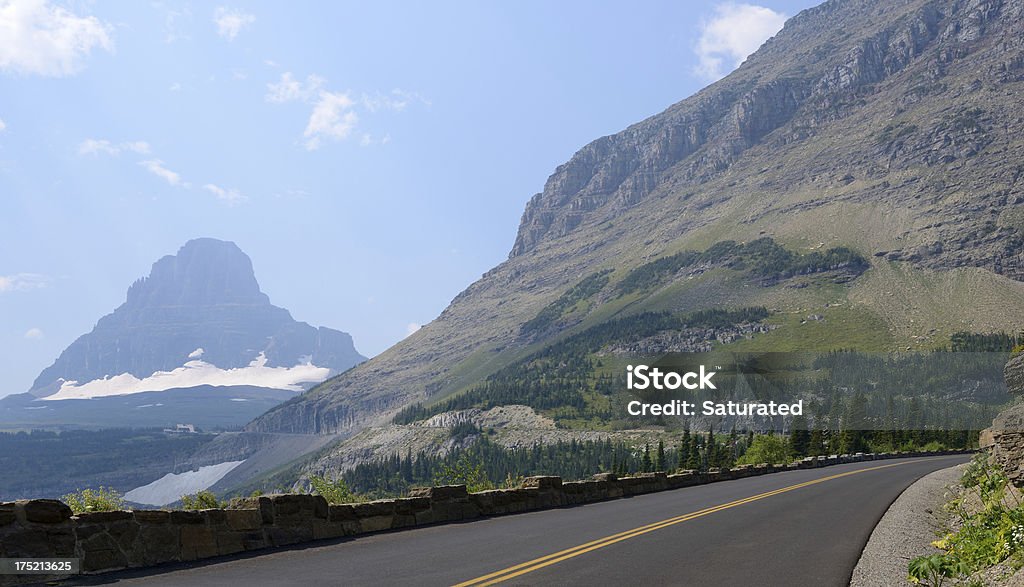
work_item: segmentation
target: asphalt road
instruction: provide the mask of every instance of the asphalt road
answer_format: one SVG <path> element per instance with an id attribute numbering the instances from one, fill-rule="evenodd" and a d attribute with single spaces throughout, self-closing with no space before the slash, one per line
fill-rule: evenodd
<path id="1" fill-rule="evenodd" d="M 646 495 L 595 504 L 377 534 L 255 556 L 216 559 L 212 561 L 94 577 L 80 584 L 115 584 L 147 587 L 193 585 L 243 586 L 430 585 L 596 585 L 623 584 L 725 586 L 749 585 L 810 586 L 845 586 L 874 526 L 889 506 L 907 486 L 927 473 L 968 460 L 966 456 L 878 461 L 794 471 Z"/>

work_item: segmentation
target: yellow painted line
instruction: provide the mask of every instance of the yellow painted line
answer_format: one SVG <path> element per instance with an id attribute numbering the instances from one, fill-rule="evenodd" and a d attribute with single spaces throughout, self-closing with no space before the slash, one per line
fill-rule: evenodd
<path id="1" fill-rule="evenodd" d="M 507 568 L 460 583 L 453 587 L 483 587 L 496 584 L 616 543 L 660 529 L 727 509 L 783 493 L 852 475 L 918 462 L 920 460 L 910 460 L 837 474 L 777 489 L 671 518 L 615 534 Z"/>

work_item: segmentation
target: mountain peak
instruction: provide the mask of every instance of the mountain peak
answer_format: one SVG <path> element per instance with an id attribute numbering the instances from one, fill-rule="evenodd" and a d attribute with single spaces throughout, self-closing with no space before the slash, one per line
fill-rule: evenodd
<path id="1" fill-rule="evenodd" d="M 269 299 L 260 289 L 255 277 L 251 260 L 235 243 L 211 238 L 199 238 L 188 241 L 175 255 L 167 255 L 153 264 L 150 275 L 135 282 L 128 291 L 127 306 L 148 307 L 190 305 L 200 306 L 226 304 L 269 305 Z"/>
<path id="2" fill-rule="evenodd" d="M 366 359 L 356 351 L 348 333 L 295 321 L 286 309 L 274 306 L 258 285 L 250 258 L 234 243 L 211 238 L 189 240 L 176 254 L 164 256 L 153 264 L 150 275 L 136 281 L 128 290 L 126 302 L 99 320 L 93 330 L 74 341 L 36 380 L 29 392 L 44 398 L 71 384 L 81 386 L 100 380 L 123 378 L 133 384 L 122 387 L 145 392 L 159 378 L 165 386 L 171 376 L 186 376 L 189 382 L 209 383 L 204 373 L 233 370 L 234 378 L 249 373 L 282 375 L 272 369 L 319 368 L 325 373 L 342 371 Z M 292 388 L 291 382 L 267 384 Z"/>

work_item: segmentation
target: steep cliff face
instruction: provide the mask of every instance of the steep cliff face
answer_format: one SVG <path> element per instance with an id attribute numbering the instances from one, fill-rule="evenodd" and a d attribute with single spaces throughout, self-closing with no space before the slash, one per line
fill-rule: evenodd
<path id="1" fill-rule="evenodd" d="M 318 328 L 293 320 L 288 311 L 272 305 L 256 281 L 251 261 L 234 243 L 207 238 L 188 241 L 176 255 L 168 255 L 155 262 L 150 275 L 130 286 L 125 303 L 99 320 L 94 329 L 76 340 L 36 380 L 29 393 L 42 397 L 53 395 L 66 381 L 80 384 L 125 375 L 142 381 L 158 372 L 169 372 L 201 359 L 204 369 L 221 371 L 248 367 L 259 357 L 264 368 L 291 367 L 304 362 L 337 373 L 365 360 L 355 349 L 349 334 L 327 328 Z"/>
<path id="2" fill-rule="evenodd" d="M 847 181 L 863 176 L 878 177 L 921 166 L 929 167 L 973 158 L 1013 126 L 1020 125 L 1010 110 L 1012 100 L 989 99 L 983 95 L 1022 76 L 1022 43 L 1010 24 L 1020 16 L 1021 6 L 1011 2 L 897 2 L 884 7 L 868 2 L 830 2 L 796 16 L 737 72 L 695 96 L 623 132 L 591 143 L 558 169 L 526 207 L 511 257 L 534 251 L 542 241 L 560 239 L 575 230 L 616 217 L 670 183 L 700 185 L 721 174 L 755 145 L 781 150 L 792 142 L 813 142 L 836 132 L 837 122 L 877 108 L 875 119 L 893 121 L 875 128 L 875 140 L 832 161 L 849 164 L 849 172 L 836 179 Z M 1014 226 L 992 230 L 981 215 L 967 216 L 983 208 L 977 203 L 968 209 L 952 208 L 970 225 L 935 231 L 933 242 L 909 250 L 885 251 L 889 257 L 942 266 L 1003 265 L 1001 258 L 1011 255 L 1014 278 L 1018 278 L 1020 235 Z M 931 95 L 940 95 L 946 115 L 920 126 L 914 106 Z M 984 69 L 964 86 L 957 87 L 956 69 L 971 61 L 984 63 Z M 990 178 L 1011 186 L 1019 179 L 1017 166 L 1009 165 Z M 902 201 L 923 209 L 902 191 L 887 189 L 883 200 Z M 1005 193 L 991 195 L 992 204 L 1005 205 Z M 1001 102 L 999 109 L 986 110 L 981 103 Z M 886 93 L 896 98 L 893 103 L 877 104 Z"/>
<path id="3" fill-rule="evenodd" d="M 833 0 L 797 15 L 731 75 L 657 115 L 586 146 L 559 168 L 527 205 L 509 258 L 462 292 L 436 320 L 380 356 L 271 411 L 248 426 L 260 432 L 348 433 L 386 420 L 393 411 L 412 401 L 435 399 L 479 380 L 539 341 L 521 337 L 521 326 L 585 276 L 608 268 L 612 285 L 639 264 L 686 249 L 702 250 L 724 240 L 749 241 L 766 235 L 801 253 L 842 245 L 871 259 L 871 268 L 858 279 L 827 289 L 737 286 L 710 274 L 627 303 L 611 301 L 579 319 L 591 323 L 647 307 L 678 310 L 756 303 L 767 305 L 780 315 L 841 306 L 872 343 L 889 349 L 941 344 L 955 330 L 990 331 L 1024 328 L 1024 183 L 1024 121 L 1018 103 L 1024 89 L 1024 1 Z M 836 348 L 862 343 L 836 339 Z M 785 324 L 771 336 L 785 336 Z M 554 328 L 546 340 L 561 336 Z"/>

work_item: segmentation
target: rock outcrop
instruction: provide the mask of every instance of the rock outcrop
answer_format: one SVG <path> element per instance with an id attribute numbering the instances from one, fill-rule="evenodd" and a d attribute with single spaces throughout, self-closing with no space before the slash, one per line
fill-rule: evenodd
<path id="1" fill-rule="evenodd" d="M 1001 465 L 1011 482 L 1018 487 L 1024 487 L 1024 404 L 1018 404 L 1003 411 L 995 419 L 991 428 L 982 432 L 980 444 L 983 448 L 990 447 L 994 459 Z M 1024 397 L 1024 354 L 1019 354 L 1010 359 L 1004 370 L 1008 391 L 1018 398 Z"/>

